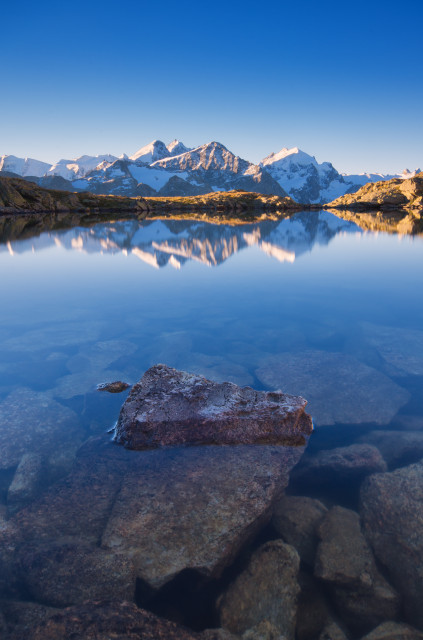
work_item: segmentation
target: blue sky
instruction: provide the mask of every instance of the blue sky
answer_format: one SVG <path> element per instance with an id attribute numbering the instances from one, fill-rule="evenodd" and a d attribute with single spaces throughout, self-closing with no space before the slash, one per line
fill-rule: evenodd
<path id="1" fill-rule="evenodd" d="M 156 137 L 168 143 L 175 137 L 192 147 L 216 139 L 240 156 L 255 162 L 279 148 L 297 146 L 322 161 L 331 161 L 338 170 L 349 172 L 373 171 L 392 172 L 423 165 L 422 1 L 410 0 L 405 4 L 375 1 L 258 1 L 166 2 L 75 0 L 68 2 L 24 0 L 20 4 L 3 3 L 0 29 L 2 57 L 0 91 L 0 153 L 33 157 L 50 162 L 88 154 L 133 152 Z"/>

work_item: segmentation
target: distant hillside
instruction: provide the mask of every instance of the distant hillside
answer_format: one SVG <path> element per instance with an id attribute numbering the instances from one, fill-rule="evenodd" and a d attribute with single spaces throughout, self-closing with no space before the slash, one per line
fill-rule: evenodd
<path id="1" fill-rule="evenodd" d="M 423 171 L 408 179 L 400 179 L 396 178 L 388 181 L 381 181 L 373 183 L 369 183 L 360 188 L 357 192 L 345 195 L 336 199 L 324 207 L 331 209 L 346 209 L 363 211 L 378 210 L 408 209 L 419 211 L 423 211 Z"/>

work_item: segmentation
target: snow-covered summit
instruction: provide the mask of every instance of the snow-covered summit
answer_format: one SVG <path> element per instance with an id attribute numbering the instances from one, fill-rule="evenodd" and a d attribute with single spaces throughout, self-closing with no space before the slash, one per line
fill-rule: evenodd
<path id="1" fill-rule="evenodd" d="M 14 173 L 21 176 L 28 176 L 41 177 L 49 170 L 51 165 L 47 163 L 31 158 L 19 158 L 13 155 L 4 155 L 0 157 L 0 171 L 6 171 Z"/>
<path id="2" fill-rule="evenodd" d="M 102 163 L 112 164 L 117 158 L 115 156 L 108 154 L 94 156 L 84 155 L 74 159 L 62 159 L 47 169 L 49 170 L 43 175 L 51 175 L 60 176 L 68 180 L 73 180 L 84 176 Z"/>
<path id="3" fill-rule="evenodd" d="M 170 154 L 166 146 L 162 141 L 158 140 L 153 140 L 152 142 L 146 145 L 141 148 L 134 154 L 130 156 L 130 160 L 136 161 L 140 163 L 150 164 L 154 162 L 170 156 Z"/>
<path id="4" fill-rule="evenodd" d="M 167 148 L 170 154 L 170 155 L 174 156 L 191 151 L 192 149 L 187 147 L 180 141 L 176 139 L 175 138 L 172 142 L 167 145 Z"/>
<path id="5" fill-rule="evenodd" d="M 156 161 L 153 166 L 160 166 L 167 169 L 173 169 L 197 171 L 202 170 L 214 170 L 227 171 L 233 173 L 246 170 L 250 164 L 232 153 L 222 144 L 216 141 L 212 141 L 179 155 L 166 158 Z"/>
<path id="6" fill-rule="evenodd" d="M 289 148 L 284 147 L 277 153 L 272 153 L 262 160 L 261 165 L 266 166 L 272 165 L 281 161 L 285 161 L 284 164 L 293 163 L 300 165 L 306 165 L 310 164 L 319 165 L 314 157 L 304 152 L 297 147 Z"/>

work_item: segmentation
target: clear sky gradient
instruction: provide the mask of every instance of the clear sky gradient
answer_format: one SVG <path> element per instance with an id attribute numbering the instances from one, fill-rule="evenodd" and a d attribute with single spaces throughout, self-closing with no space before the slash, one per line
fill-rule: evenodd
<path id="1" fill-rule="evenodd" d="M 66 2 L 26 0 L 18 3 L 3 2 L 1 19 L 0 154 L 27 156 L 50 162 L 83 154 L 131 154 L 156 137 L 167 143 L 177 136 L 189 147 L 217 139 L 235 153 L 255 163 L 284 146 L 297 146 L 322 161 L 331 161 L 340 172 L 377 171 L 387 173 L 423 165 L 423 111 L 422 38 L 423 4 L 420 0 L 410 0 L 406 3 L 379 1 L 253 1 L 124 1 L 75 0 Z"/>

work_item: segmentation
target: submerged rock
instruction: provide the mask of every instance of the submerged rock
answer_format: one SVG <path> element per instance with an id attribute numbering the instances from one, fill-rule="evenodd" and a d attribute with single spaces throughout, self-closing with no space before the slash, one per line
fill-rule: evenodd
<path id="1" fill-rule="evenodd" d="M 289 471 L 301 455 L 302 449 L 298 447 L 247 446 L 229 447 L 214 446 L 156 450 L 132 453 L 133 465 L 123 480 L 121 489 L 115 500 L 102 540 L 103 547 L 130 555 L 134 560 L 138 577 L 155 589 L 160 588 L 185 569 L 192 569 L 208 577 L 218 576 L 224 567 L 231 563 L 242 546 L 269 521 L 273 501 L 278 498 L 289 480 Z"/>
<path id="2" fill-rule="evenodd" d="M 188 444 L 303 444 L 312 430 L 311 418 L 305 413 L 306 402 L 302 397 L 285 395 L 281 392 L 258 392 L 249 387 L 242 388 L 230 383 L 216 383 L 197 375 L 175 370 L 165 365 L 157 365 L 150 368 L 132 389 L 121 411 L 116 428 L 115 441 L 131 449 L 145 449 L 169 445 Z"/>
<path id="3" fill-rule="evenodd" d="M 377 447 L 380 451 L 384 459 L 390 468 L 412 463 L 418 461 L 423 458 L 423 432 L 415 431 L 381 430 L 374 430 L 359 439 Z"/>
<path id="4" fill-rule="evenodd" d="M 352 482 L 359 482 L 365 477 L 373 473 L 386 471 L 386 464 L 379 449 L 372 445 L 362 443 L 326 450 L 322 450 L 313 456 L 306 456 L 295 470 L 293 474 L 293 480 L 302 486 L 315 486 L 330 485 L 341 481 Z"/>
<path id="5" fill-rule="evenodd" d="M 22 457 L 28 453 L 43 455 L 54 450 L 58 451 L 66 447 L 71 440 L 78 440 L 80 434 L 78 418 L 72 410 L 54 401 L 48 393 L 33 391 L 27 388 L 19 388 L 12 392 L 0 405 L 0 423 L 2 427 L 0 431 L 0 469 L 5 469 L 16 466 L 20 463 Z"/>
<path id="6" fill-rule="evenodd" d="M 423 630 L 423 611 L 422 607 L 423 575 L 423 461 L 388 473 L 373 475 L 366 479 L 361 489 L 361 506 L 360 510 L 364 526 L 364 532 L 370 542 L 379 561 L 385 566 L 394 585 L 403 596 L 403 605 L 407 621 Z"/>
<path id="7" fill-rule="evenodd" d="M 389 373 L 397 376 L 418 375 L 423 375 L 423 331 L 408 329 L 401 327 L 395 327 L 369 323 L 362 323 L 363 331 L 366 339 L 379 353 L 388 365 Z"/>
<path id="8" fill-rule="evenodd" d="M 244 632 L 241 636 L 242 640 L 287 640 L 286 636 L 281 634 L 277 627 L 273 624 L 267 620 L 262 621 L 253 627 Z M 232 635 L 232 638 L 239 638 L 239 636 Z"/>
<path id="9" fill-rule="evenodd" d="M 42 469 L 43 460 L 41 456 L 35 453 L 27 453 L 22 458 L 17 468 L 12 481 L 9 487 L 7 495 L 7 503 L 9 513 L 16 511 L 35 498 L 40 486 L 43 472 Z"/>
<path id="10" fill-rule="evenodd" d="M 97 391 L 106 391 L 110 393 L 120 393 L 130 387 L 130 384 L 122 381 L 116 381 L 112 382 L 106 382 L 97 384 Z"/>
<path id="11" fill-rule="evenodd" d="M 296 623 L 296 640 L 305 640 L 316 639 L 328 621 L 330 616 L 327 602 L 326 602 L 321 583 L 314 579 L 308 573 L 300 572 L 299 579 L 301 590 L 299 595 L 297 616 Z"/>
<path id="12" fill-rule="evenodd" d="M 423 633 L 412 627 L 406 624 L 394 622 L 384 622 L 360 640 L 423 640 Z"/>
<path id="13" fill-rule="evenodd" d="M 272 520 L 273 525 L 285 542 L 291 545 L 296 549 L 300 556 L 302 561 L 310 565 L 314 564 L 315 554 L 318 542 L 317 528 L 327 511 L 326 507 L 318 500 L 303 496 L 294 496 L 288 495 L 281 498 L 275 505 Z"/>
<path id="14" fill-rule="evenodd" d="M 264 544 L 253 554 L 247 567 L 236 579 L 221 597 L 218 603 L 218 608 L 221 624 L 234 633 L 240 634 L 263 621 L 267 621 L 274 625 L 281 634 L 285 635 L 288 640 L 293 640 L 295 633 L 295 625 L 297 610 L 297 604 L 300 587 L 298 581 L 298 575 L 300 559 L 295 549 L 279 540 L 275 540 Z"/>
<path id="15" fill-rule="evenodd" d="M 116 554 L 116 563 L 122 555 L 134 563 L 136 576 L 153 590 L 161 587 L 186 569 L 192 569 L 207 577 L 218 576 L 223 568 L 231 563 L 242 546 L 269 521 L 273 504 L 288 483 L 290 471 L 302 455 L 303 447 L 259 446 L 169 448 L 136 452 L 114 445 L 105 437 L 90 441 L 81 448 L 71 473 L 48 490 L 37 500 L 17 513 L 9 525 L 17 528 L 20 538 L 10 529 L 9 539 L 55 545 L 62 540 L 95 549 L 100 542 L 106 554 Z M 53 584 L 57 573 L 54 561 L 46 563 L 45 582 Z M 25 545 L 20 545 L 15 562 L 25 561 Z M 78 571 L 69 576 L 78 590 Z M 4 556 L 9 567 L 13 556 L 12 552 Z M 100 582 L 95 597 L 102 597 Z M 106 598 L 110 594 L 105 584 Z M 42 599 L 41 590 L 36 597 Z"/>
<path id="16" fill-rule="evenodd" d="M 308 409 L 315 423 L 321 425 L 331 425 L 335 423 L 354 424 L 372 422 L 379 424 L 388 424 L 400 407 L 409 400 L 409 393 L 380 372 L 343 353 L 336 353 L 317 350 L 308 350 L 295 353 L 282 353 L 268 357 L 256 371 L 257 378 L 270 388 L 283 389 L 288 393 L 299 393 L 308 399 Z"/>
<path id="17" fill-rule="evenodd" d="M 339 624 L 333 620 L 329 620 L 323 629 L 318 637 L 318 640 L 349 640 Z"/>
<path id="18" fill-rule="evenodd" d="M 327 583 L 331 589 L 336 606 L 346 624 L 356 631 L 363 632 L 373 627 L 383 620 L 395 618 L 398 613 L 400 601 L 398 595 L 379 572 L 369 545 L 361 531 L 359 514 L 351 510 L 336 506 L 329 510 L 319 527 L 319 534 L 321 541 L 317 550 L 315 566 L 315 576 Z"/>
<path id="19" fill-rule="evenodd" d="M 3 613 L 5 622 L 4 635 L 0 635 L 1 638 L 7 640 L 20 640 L 29 638 L 31 632 L 39 625 L 53 615 L 60 612 L 58 609 L 39 604 L 32 602 L 16 600 L 0 600 L 0 608 Z"/>
<path id="20" fill-rule="evenodd" d="M 132 600 L 135 592 L 135 574 L 132 562 L 129 557 L 98 548 L 82 542 L 49 542 L 40 544 L 26 544 L 19 552 L 19 560 L 21 579 L 28 594 L 36 601 L 55 607 L 63 607 L 99 598 L 114 598 L 117 594 L 125 600 Z"/>
<path id="21" fill-rule="evenodd" d="M 112 639 L 117 640 L 151 640 L 201 640 L 201 635 L 137 607 L 134 603 L 126 602 L 88 602 L 77 606 L 70 607 L 53 616 L 39 626 L 28 636 L 28 640 L 108 640 Z"/>

